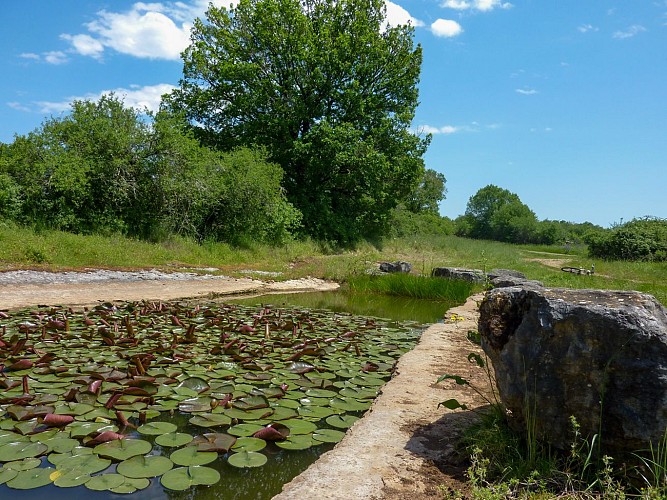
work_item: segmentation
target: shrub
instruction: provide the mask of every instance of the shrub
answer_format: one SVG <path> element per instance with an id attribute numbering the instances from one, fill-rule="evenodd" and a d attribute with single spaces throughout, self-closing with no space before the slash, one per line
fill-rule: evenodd
<path id="1" fill-rule="evenodd" d="M 592 235 L 589 242 L 589 252 L 591 256 L 611 260 L 663 261 L 667 261 L 667 219 L 662 219 L 655 217 L 643 217 L 645 218 L 634 219 L 609 231 Z"/>

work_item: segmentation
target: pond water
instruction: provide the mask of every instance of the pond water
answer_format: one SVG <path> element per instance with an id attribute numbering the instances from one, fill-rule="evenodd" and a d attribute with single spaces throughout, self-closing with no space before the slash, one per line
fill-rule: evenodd
<path id="1" fill-rule="evenodd" d="M 272 304 L 278 306 L 286 306 L 303 307 L 315 309 L 326 309 L 337 312 L 341 312 L 364 316 L 380 317 L 398 321 L 414 321 L 425 324 L 429 324 L 443 321 L 445 312 L 458 304 L 452 301 L 415 299 L 388 295 L 355 293 L 343 290 L 336 291 L 281 294 L 274 294 L 248 298 L 231 299 L 229 302 L 254 306 L 264 304 Z"/>
<path id="2" fill-rule="evenodd" d="M 390 333 L 390 340 L 384 341 L 384 345 L 401 345 L 404 337 L 407 342 L 404 347 L 399 347 L 404 351 L 410 349 L 416 340 L 424 324 L 441 321 L 446 310 L 454 305 L 436 301 L 417 300 L 376 295 L 359 294 L 340 291 L 330 292 L 274 295 L 231 300 L 224 301 L 244 309 L 247 319 L 257 316 L 257 311 L 268 310 L 267 304 L 272 304 L 270 309 L 277 310 L 282 309 L 294 311 L 308 310 L 312 312 L 311 318 L 320 325 L 320 340 L 323 335 L 322 331 L 329 331 L 329 323 L 343 323 L 345 327 L 336 334 L 336 338 L 348 343 L 347 347 L 340 347 L 346 345 L 334 340 L 327 349 L 343 352 L 349 358 L 355 358 L 354 351 L 357 350 L 357 363 L 366 359 L 365 349 L 377 349 L 368 347 L 360 341 L 345 339 L 342 333 L 358 325 L 360 333 L 366 326 L 370 332 L 375 330 L 375 322 L 370 319 L 371 328 L 367 320 L 348 320 L 349 315 L 377 318 L 387 318 L 388 322 L 377 321 L 377 333 L 368 333 L 373 337 L 380 335 L 382 330 L 393 332 L 403 330 L 407 334 L 398 334 Z M 303 471 L 323 453 L 333 448 L 334 444 L 325 441 L 318 445 L 297 451 L 284 449 L 271 442 L 260 452 L 267 457 L 267 465 L 261 467 L 239 468 L 230 465 L 228 458 L 235 453 L 221 453 L 218 459 L 205 466 L 216 470 L 220 475 L 221 480 L 212 486 L 196 486 L 181 492 L 164 488 L 158 479 L 152 479 L 149 486 L 131 495 L 116 494 L 109 491 L 93 491 L 83 486 L 69 487 L 60 487 L 50 484 L 34 489 L 25 490 L 10 488 L 4 484 L 0 484 L 0 498 L 10 498 L 14 500 L 28 499 L 32 500 L 41 499 L 57 500 L 83 496 L 93 499 L 110 499 L 134 497 L 144 499 L 205 499 L 255 499 L 259 500 L 268 499 L 281 491 L 282 486 Z M 325 368 L 327 356 L 319 359 L 324 363 L 315 373 L 330 370 L 331 379 L 327 385 L 321 385 L 321 389 L 307 389 L 308 385 L 301 387 L 302 395 L 311 391 L 329 392 L 333 391 L 343 393 L 343 382 L 354 391 L 364 392 L 375 388 L 380 382 L 369 377 L 374 373 L 360 372 L 356 367 L 357 375 L 349 374 L 333 377 L 334 373 L 339 374 L 350 370 L 350 364 L 332 368 Z M 171 422 L 178 425 L 178 432 L 187 433 L 194 435 L 202 434 L 202 428 L 190 423 L 191 414 L 184 414 L 177 411 L 162 411 L 159 416 L 153 418 L 150 422 Z M 164 449 L 157 444 L 154 436 L 141 435 L 136 430 L 126 434 L 127 439 L 141 439 L 151 442 L 152 448 L 148 455 L 158 455 L 169 456 L 172 450 Z M 106 315 L 107 325 L 115 317 L 122 328 L 122 322 L 127 316 L 128 311 L 136 311 L 136 304 L 120 311 L 115 311 Z M 146 315 L 154 314 L 149 327 L 161 321 L 165 322 L 163 328 L 170 332 L 174 331 L 173 324 L 169 326 L 166 319 L 159 319 L 161 313 L 153 311 Z M 383 354 L 384 346 L 378 351 L 380 355 L 378 363 L 381 365 L 379 374 L 390 367 L 388 354 Z M 344 407 L 346 412 L 338 410 L 341 415 L 352 418 L 361 417 L 365 410 Z M 198 373 L 196 364 L 184 371 L 191 375 L 204 377 L 204 368 Z M 204 305 L 201 310 L 209 308 L 210 318 L 215 314 L 222 314 L 214 305 Z M 313 418 L 311 414 L 311 421 L 318 422 L 318 427 L 332 429 L 323 419 Z M 13 430 L 13 424 L 6 414 L 4 423 L 0 428 Z M 196 321 L 196 312 L 182 309 L 183 315 Z M 71 318 L 73 331 L 87 332 L 84 326 L 75 327 L 75 318 Z M 39 467 L 55 467 L 43 456 Z M 13 390 L 9 389 L 0 392 L 0 396 L 10 396 L 17 393 L 15 388 L 13 394 L 8 394 Z M 0 352 L 0 358 L 7 356 L 6 361 L 15 361 L 11 355 Z M 364 378 L 372 387 L 365 389 L 358 385 L 363 383 Z M 147 344 L 156 336 L 147 334 L 144 342 Z M 141 315 L 135 315 L 136 328 L 140 325 Z M 115 464 L 104 472 L 114 474 Z M 220 362 L 218 368 L 224 371 L 228 366 Z M 297 357 L 297 362 L 307 360 L 316 363 L 305 357 L 301 359 Z M 365 403 L 362 395 L 356 404 Z M 4 482 L 2 472 L 0 468 L 0 483 Z M 324 398 L 312 397 L 313 403 Z M 290 330 L 282 342 L 293 334 Z M 239 371 L 234 383 L 242 383 L 238 377 Z M 256 386 L 260 388 L 265 384 L 258 382 Z M 207 356 L 210 347 L 202 352 Z M 40 376 L 35 375 L 36 386 Z M 39 339 L 35 339 L 35 346 L 38 347 Z M 3 406 L 0 404 L 0 415 L 2 414 Z M 338 313 L 332 315 L 324 310 Z M 338 395 L 333 399 L 347 397 Z M 342 384 L 332 386 L 330 382 Z M 232 309 L 233 313 L 238 314 L 238 310 Z M 279 384 L 272 380 L 272 386 Z M 347 401 L 355 403 L 351 397 Z M 218 329 L 215 338 L 221 333 Z M 315 377 L 319 382 L 326 381 Z M 45 347 L 39 343 L 40 350 Z M 204 335 L 204 326 L 200 335 Z M 208 357 L 204 363 L 210 363 Z M 383 377 L 388 378 L 389 371 Z M 48 312 L 56 317 L 56 313 Z M 207 370 L 213 369 L 212 364 Z M 61 351 L 55 351 L 60 356 Z M 276 357 L 276 364 L 280 363 Z M 334 335 L 332 332 L 325 335 Z M 7 410 L 8 404 L 3 409 Z M 113 350 L 114 346 L 108 349 Z M 33 377 L 31 373 L 27 375 Z"/>

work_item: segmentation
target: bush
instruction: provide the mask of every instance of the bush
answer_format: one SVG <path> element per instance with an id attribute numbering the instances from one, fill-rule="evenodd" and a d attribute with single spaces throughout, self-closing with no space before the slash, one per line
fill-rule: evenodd
<path id="1" fill-rule="evenodd" d="M 667 261 L 667 220 L 654 217 L 645 217 L 639 219 L 635 219 L 625 224 L 608 231 L 591 235 L 589 243 L 589 254 L 594 257 L 610 260 L 657 261 Z"/>

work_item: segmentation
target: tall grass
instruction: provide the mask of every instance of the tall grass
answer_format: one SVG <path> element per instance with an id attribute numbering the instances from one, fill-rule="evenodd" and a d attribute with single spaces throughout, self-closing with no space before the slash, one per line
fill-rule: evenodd
<path id="1" fill-rule="evenodd" d="M 364 274 L 349 277 L 347 282 L 351 291 L 361 293 L 374 293 L 423 299 L 450 300 L 461 304 L 475 291 L 482 291 L 482 286 L 463 281 L 427 277 L 401 273 L 380 275 L 381 276 Z"/>

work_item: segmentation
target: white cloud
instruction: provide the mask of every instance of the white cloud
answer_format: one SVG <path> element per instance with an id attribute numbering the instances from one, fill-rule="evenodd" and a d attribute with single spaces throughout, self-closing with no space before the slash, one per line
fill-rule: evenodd
<path id="1" fill-rule="evenodd" d="M 43 58 L 46 63 L 57 65 L 62 64 L 67 62 L 68 60 L 67 56 L 64 52 L 60 51 L 52 51 L 43 53 Z"/>
<path id="2" fill-rule="evenodd" d="M 411 16 L 407 10 L 400 6 L 388 0 L 385 0 L 386 10 L 386 23 L 391 26 L 394 26 L 410 24 L 415 27 L 424 25 L 423 22 Z"/>
<path id="3" fill-rule="evenodd" d="M 592 26 L 594 25 L 588 24 L 585 24 L 581 25 L 577 28 L 579 32 L 584 33 L 591 31 L 595 32 L 599 31 L 599 28 Z"/>
<path id="4" fill-rule="evenodd" d="M 133 86 L 129 89 L 121 88 L 103 91 L 97 94 L 89 94 L 82 96 L 73 96 L 63 101 L 58 102 L 46 101 L 41 101 L 34 103 L 39 107 L 39 111 L 43 113 L 56 114 L 68 111 L 73 101 L 78 100 L 86 100 L 97 101 L 104 95 L 114 93 L 116 97 L 123 100 L 126 106 L 135 108 L 142 111 L 146 108 L 151 111 L 158 111 L 161 100 L 161 96 L 172 91 L 175 87 L 174 85 L 162 83 L 164 84 L 151 85 L 142 87 L 138 86 Z"/>
<path id="5" fill-rule="evenodd" d="M 98 40 L 88 35 L 84 34 L 74 35 L 62 34 L 60 38 L 68 41 L 72 44 L 74 51 L 82 55 L 97 58 L 101 56 L 104 50 L 104 45 Z"/>
<path id="6" fill-rule="evenodd" d="M 32 53 L 23 53 L 19 55 L 22 58 L 34 60 L 40 60 L 40 56 L 38 54 Z"/>
<path id="7" fill-rule="evenodd" d="M 438 19 L 431 24 L 431 30 L 434 35 L 441 37 L 453 37 L 457 36 L 463 32 L 463 29 L 460 24 L 455 21 L 451 20 L 442 19 Z"/>
<path id="8" fill-rule="evenodd" d="M 7 106 L 18 111 L 27 112 L 31 112 L 30 108 L 18 102 L 6 102 Z"/>
<path id="9" fill-rule="evenodd" d="M 527 88 L 523 89 L 516 88 L 518 89 L 515 89 L 515 92 L 523 95 L 534 95 L 540 93 L 536 90 Z"/>
<path id="10" fill-rule="evenodd" d="M 439 127 L 428 125 L 422 125 L 416 128 L 416 134 L 448 135 L 465 132 L 476 132 L 479 130 L 480 124 L 476 122 L 473 122 L 469 125 L 447 125 Z M 495 129 L 501 126 L 497 124 L 486 125 L 486 128 L 491 129 Z"/>
<path id="11" fill-rule="evenodd" d="M 613 38 L 618 39 L 625 39 L 633 37 L 642 32 L 647 31 L 646 28 L 640 25 L 633 25 L 622 31 L 617 31 L 613 34 Z"/>
<path id="12" fill-rule="evenodd" d="M 494 10 L 495 8 L 508 9 L 513 6 L 511 3 L 500 0 L 444 0 L 441 6 L 447 8 L 458 10 L 476 10 L 484 12 Z"/>

